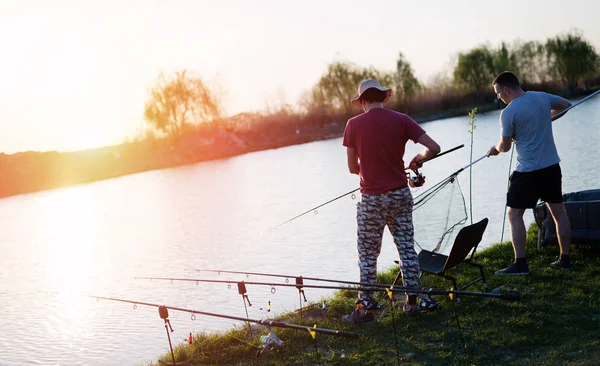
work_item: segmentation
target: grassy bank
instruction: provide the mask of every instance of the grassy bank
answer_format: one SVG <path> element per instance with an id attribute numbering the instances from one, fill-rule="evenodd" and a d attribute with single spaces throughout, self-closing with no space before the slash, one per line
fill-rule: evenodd
<path id="1" fill-rule="evenodd" d="M 398 363 L 419 365 L 597 365 L 600 359 L 600 267 L 598 262 L 600 248 L 577 246 L 573 248 L 574 271 L 554 270 L 547 265 L 558 256 L 558 247 L 535 248 L 537 232 L 533 226 L 528 236 L 528 254 L 531 275 L 523 277 L 504 277 L 492 275 L 494 270 L 502 268 L 512 260 L 512 246 L 508 243 L 498 244 L 476 255 L 478 262 L 484 264 L 490 288 L 504 291 L 516 289 L 524 297 L 516 302 L 495 299 L 468 297 L 452 300 L 446 296 L 437 296 L 442 308 L 435 312 L 409 316 L 399 311 L 401 300 L 394 302 L 393 309 L 388 299 L 379 298 L 386 306 L 376 314 L 377 323 L 366 325 L 343 324 L 339 320 L 341 315 L 351 312 L 356 294 L 354 291 L 340 291 L 327 301 L 328 306 L 325 311 L 316 310 L 311 313 L 315 317 L 301 319 L 298 314 L 289 314 L 282 317 L 287 322 L 357 332 L 361 335 L 357 341 L 319 334 L 314 341 L 307 332 L 274 328 L 277 335 L 287 343 L 284 349 L 268 351 L 256 359 L 256 347 L 261 344 L 257 335 L 250 340 L 245 327 L 218 334 L 198 334 L 193 345 L 181 345 L 176 348 L 181 360 L 188 359 L 191 365 L 394 365 Z M 448 288 L 448 282 L 431 276 L 424 276 L 423 286 Z M 460 283 L 466 283 L 474 274 L 468 267 L 454 271 Z M 380 275 L 379 282 L 390 283 L 395 276 L 397 268 Z M 477 284 L 469 291 L 482 291 L 481 285 Z M 163 355 L 162 360 L 171 360 L 170 355 Z M 267 334 L 266 329 L 260 329 L 259 335 Z"/>

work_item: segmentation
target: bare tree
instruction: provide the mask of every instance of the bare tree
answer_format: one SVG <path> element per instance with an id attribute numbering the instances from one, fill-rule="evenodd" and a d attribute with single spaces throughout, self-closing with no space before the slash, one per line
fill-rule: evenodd
<path id="1" fill-rule="evenodd" d="M 222 108 L 218 99 L 208 88 L 199 76 L 188 76 L 188 71 L 184 70 L 176 72 L 173 76 L 166 76 L 163 72 L 159 75 L 157 84 L 149 91 L 150 96 L 145 105 L 144 118 L 151 126 L 168 135 L 179 135 L 187 126 L 213 122 L 220 118 L 222 113 Z"/>

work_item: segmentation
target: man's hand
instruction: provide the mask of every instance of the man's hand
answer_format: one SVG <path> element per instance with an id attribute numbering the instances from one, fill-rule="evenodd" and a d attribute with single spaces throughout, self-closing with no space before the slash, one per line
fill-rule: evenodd
<path id="1" fill-rule="evenodd" d="M 408 167 L 409 169 L 414 170 L 418 169 L 422 167 L 422 163 L 423 157 L 420 155 L 422 154 L 417 154 L 411 161 Z"/>
<path id="2" fill-rule="evenodd" d="M 496 146 L 492 146 L 489 150 L 487 154 L 488 158 L 490 156 L 495 156 L 499 154 L 500 153 L 496 148 Z"/>

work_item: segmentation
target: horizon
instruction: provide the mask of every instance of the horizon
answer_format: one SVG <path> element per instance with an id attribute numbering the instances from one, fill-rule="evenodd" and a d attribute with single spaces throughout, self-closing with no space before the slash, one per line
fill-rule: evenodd
<path id="1" fill-rule="evenodd" d="M 0 4 L 0 46 L 7 56 L 0 61 L 0 137 L 0 152 L 10 154 L 22 151 L 75 151 L 121 144 L 144 127 L 143 110 L 148 91 L 157 79 L 160 72 L 171 73 L 184 69 L 199 73 L 208 84 L 224 90 L 224 107 L 227 115 L 278 108 L 286 104 L 295 105 L 303 92 L 309 91 L 333 61 L 343 61 L 381 70 L 393 70 L 399 51 L 406 56 L 419 80 L 426 84 L 437 74 L 446 72 L 457 54 L 482 44 L 497 46 L 502 42 L 539 41 L 576 29 L 599 51 L 600 47 L 600 26 L 593 17 L 600 12 L 600 3 L 584 0 L 569 2 L 532 0 L 524 4 L 513 0 L 500 7 L 496 2 L 474 3 L 465 0 L 449 3 L 436 1 L 421 5 L 384 1 L 368 8 L 358 1 L 298 2 L 257 1 L 252 4 L 237 0 L 226 5 L 202 1 L 182 1 L 175 3 L 157 0 L 121 3 L 114 1 L 102 2 L 63 0 L 53 2 L 2 0 Z M 365 17 L 369 9 L 374 15 Z"/>

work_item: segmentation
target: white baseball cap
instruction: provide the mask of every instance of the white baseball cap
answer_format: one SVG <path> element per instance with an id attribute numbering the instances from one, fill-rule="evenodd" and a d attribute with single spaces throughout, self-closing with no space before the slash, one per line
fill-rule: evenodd
<path id="1" fill-rule="evenodd" d="M 377 80 L 372 79 L 368 79 L 362 81 L 359 86 L 358 91 L 358 96 L 351 100 L 353 106 L 358 108 L 362 108 L 360 101 L 360 98 L 365 91 L 371 88 L 374 88 L 383 91 L 387 92 L 387 98 L 392 94 L 392 90 L 389 88 L 382 87 Z"/>

